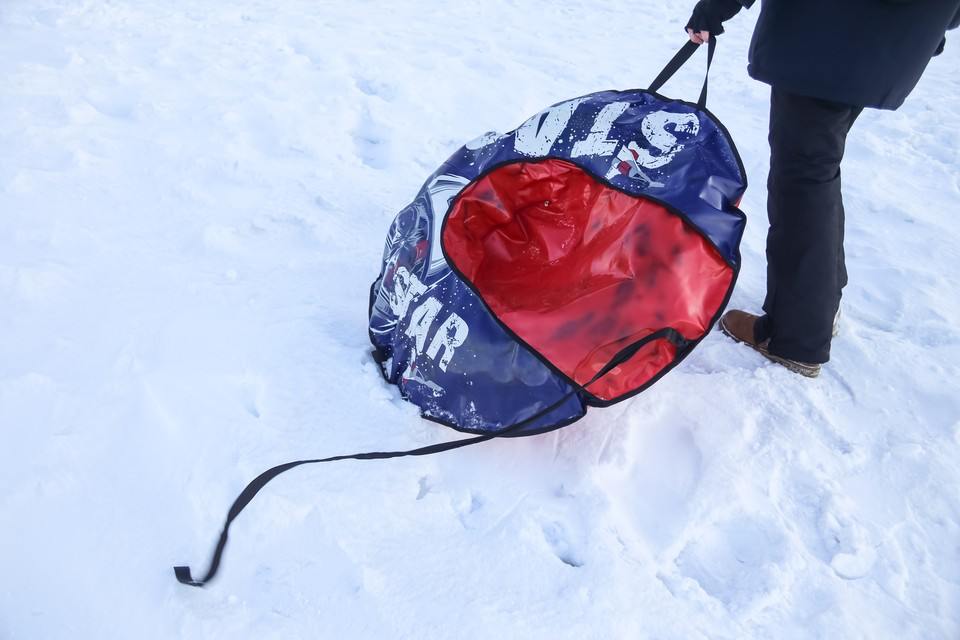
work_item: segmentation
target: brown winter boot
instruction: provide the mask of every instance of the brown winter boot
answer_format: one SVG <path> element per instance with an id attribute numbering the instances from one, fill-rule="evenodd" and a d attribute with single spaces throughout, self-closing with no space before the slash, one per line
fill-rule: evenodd
<path id="1" fill-rule="evenodd" d="M 814 363 L 807 363 L 784 358 L 768 352 L 769 339 L 757 344 L 754 335 L 754 326 L 759 317 L 740 310 L 731 310 L 724 314 L 719 323 L 719 328 L 727 335 L 736 341 L 747 345 L 768 359 L 781 365 L 793 372 L 811 378 L 818 377 L 822 365 Z"/>

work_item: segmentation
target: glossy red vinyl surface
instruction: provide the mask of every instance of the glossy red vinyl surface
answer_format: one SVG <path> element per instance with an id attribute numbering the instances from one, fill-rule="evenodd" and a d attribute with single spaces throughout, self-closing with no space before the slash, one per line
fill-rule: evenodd
<path id="1" fill-rule="evenodd" d="M 701 338 L 723 303 L 735 275 L 713 246 L 660 204 L 612 189 L 570 162 L 553 159 L 547 161 L 506 164 L 464 189 L 448 216 L 441 241 L 450 260 L 475 288 L 502 323 L 565 374 L 581 385 L 587 382 L 623 348 L 660 328 L 671 327 L 692 341 Z M 667 340 L 656 340 L 644 346 L 638 353 L 586 389 L 601 400 L 611 400 L 641 387 L 672 362 L 677 349 Z"/>

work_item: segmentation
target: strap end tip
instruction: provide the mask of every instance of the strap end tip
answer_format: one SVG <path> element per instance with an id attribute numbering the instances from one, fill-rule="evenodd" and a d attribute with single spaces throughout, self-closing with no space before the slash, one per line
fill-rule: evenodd
<path id="1" fill-rule="evenodd" d="M 194 580 L 189 567 L 187 566 L 175 566 L 174 570 L 176 578 L 180 583 L 191 586 L 198 587 L 202 587 L 204 583 Z"/>

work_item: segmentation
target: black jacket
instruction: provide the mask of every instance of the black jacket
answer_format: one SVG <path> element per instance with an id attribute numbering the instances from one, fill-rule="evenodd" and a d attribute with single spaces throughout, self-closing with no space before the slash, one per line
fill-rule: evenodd
<path id="1" fill-rule="evenodd" d="M 941 42 L 946 30 L 957 27 L 960 20 L 960 0 L 764 0 L 750 47 L 749 72 L 752 77 L 788 92 L 857 106 L 890 109 L 898 108 L 915 86 Z M 745 6 L 750 7 L 755 0 L 737 0 Z"/>

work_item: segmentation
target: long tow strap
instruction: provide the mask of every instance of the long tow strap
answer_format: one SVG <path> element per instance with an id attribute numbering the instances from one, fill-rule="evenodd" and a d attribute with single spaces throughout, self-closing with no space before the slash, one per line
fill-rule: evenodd
<path id="1" fill-rule="evenodd" d="M 579 392 L 575 390 L 561 397 L 558 401 L 535 414 L 523 420 L 498 431 L 474 437 L 430 445 L 410 450 L 389 452 L 367 452 L 288 462 L 266 470 L 249 483 L 238 496 L 230 508 L 205 576 L 201 580 L 194 579 L 189 566 L 174 566 L 174 572 L 177 580 L 183 584 L 196 587 L 202 587 L 216 576 L 227 543 L 229 528 L 234 520 L 265 485 L 278 475 L 301 465 L 331 462 L 350 459 L 359 460 L 369 460 L 432 455 L 506 436 L 535 420 L 549 414 Z M 690 342 L 673 328 L 663 328 L 648 335 L 618 352 L 583 388 L 589 386 L 618 366 L 628 360 L 645 345 L 657 339 L 665 339 L 676 345 L 678 358 Z"/>

